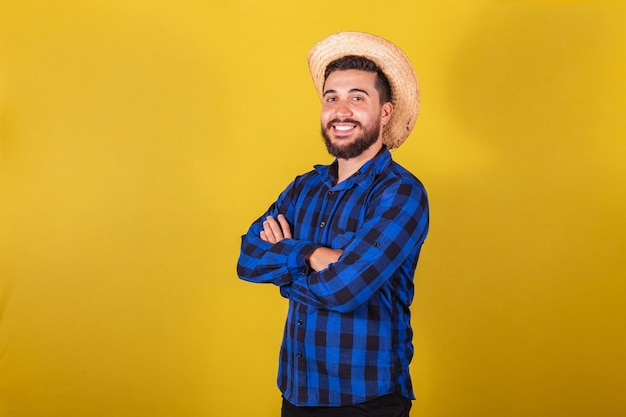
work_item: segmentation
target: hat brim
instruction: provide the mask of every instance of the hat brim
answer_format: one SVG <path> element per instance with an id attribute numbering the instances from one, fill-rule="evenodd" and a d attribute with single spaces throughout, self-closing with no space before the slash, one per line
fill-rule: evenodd
<path id="1" fill-rule="evenodd" d="M 361 56 L 369 59 L 375 63 L 387 77 L 391 88 L 393 111 L 391 121 L 383 128 L 383 142 L 390 149 L 399 147 L 407 138 L 411 132 L 416 122 L 419 110 L 419 86 L 417 77 L 410 61 L 404 52 L 394 44 L 377 36 L 361 32 L 340 32 L 329 36 L 318 43 L 311 49 L 307 57 L 311 75 L 320 100 L 323 100 L 324 76 L 326 68 L 333 60 L 350 55 Z"/>

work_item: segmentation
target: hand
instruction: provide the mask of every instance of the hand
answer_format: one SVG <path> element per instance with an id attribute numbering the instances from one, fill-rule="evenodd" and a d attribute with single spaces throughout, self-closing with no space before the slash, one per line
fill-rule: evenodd
<path id="1" fill-rule="evenodd" d="M 330 264 L 337 262 L 339 258 L 342 254 L 344 250 L 333 249 L 325 247 L 320 247 L 316 249 L 308 256 L 307 261 L 311 267 L 314 271 L 318 272 L 329 267 Z"/>
<path id="2" fill-rule="evenodd" d="M 260 237 L 263 241 L 274 244 L 277 243 L 286 238 L 292 238 L 291 234 L 290 227 L 284 215 L 280 213 L 275 220 L 272 216 L 268 216 L 263 223 L 263 229 L 260 233 Z"/>

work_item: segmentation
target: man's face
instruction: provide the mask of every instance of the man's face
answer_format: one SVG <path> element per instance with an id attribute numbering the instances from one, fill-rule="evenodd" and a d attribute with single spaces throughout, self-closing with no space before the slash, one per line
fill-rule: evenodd
<path id="1" fill-rule="evenodd" d="M 357 157 L 376 143 L 382 143 L 382 124 L 387 123 L 391 115 L 391 106 L 389 102 L 381 106 L 378 92 L 375 87 L 376 73 L 358 70 L 339 70 L 331 73 L 326 80 L 324 87 L 323 103 L 321 114 L 321 131 L 330 154 L 338 158 L 347 159 Z"/>

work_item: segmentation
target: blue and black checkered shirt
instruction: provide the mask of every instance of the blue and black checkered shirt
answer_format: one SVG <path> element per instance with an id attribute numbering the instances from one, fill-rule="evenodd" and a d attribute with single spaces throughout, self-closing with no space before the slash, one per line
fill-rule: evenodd
<path id="1" fill-rule="evenodd" d="M 413 297 L 413 278 L 421 247 L 427 234 L 429 222 L 427 196 L 422 184 L 409 172 L 393 161 L 389 150 L 384 149 L 350 178 L 335 185 L 336 162 L 329 166 L 316 166 L 314 170 L 296 178 L 281 194 L 269 210 L 254 223 L 243 237 L 237 272 L 243 280 L 261 283 L 273 283 L 280 287 L 280 294 L 289 300 L 289 308 L 280 355 L 278 385 L 286 400 L 298 406 L 336 406 L 360 403 L 387 394 L 396 393 L 414 399 L 409 371 L 413 350 L 409 308 Z M 285 215 L 291 227 L 293 237 L 274 244 L 265 242 L 259 238 L 263 220 L 269 215 L 276 216 L 280 213 Z M 344 250 L 340 259 L 321 272 L 316 272 L 309 268 L 305 259 L 314 249 L 321 246 Z"/>

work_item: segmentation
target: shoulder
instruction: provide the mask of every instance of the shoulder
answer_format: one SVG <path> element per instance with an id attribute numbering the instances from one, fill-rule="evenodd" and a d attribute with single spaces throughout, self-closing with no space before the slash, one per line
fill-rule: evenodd
<path id="1" fill-rule="evenodd" d="M 425 188 L 421 181 L 410 171 L 398 163 L 392 160 L 383 171 L 379 173 L 377 180 L 378 183 L 382 183 L 388 186 L 394 184 L 414 187 L 425 192 Z"/>

